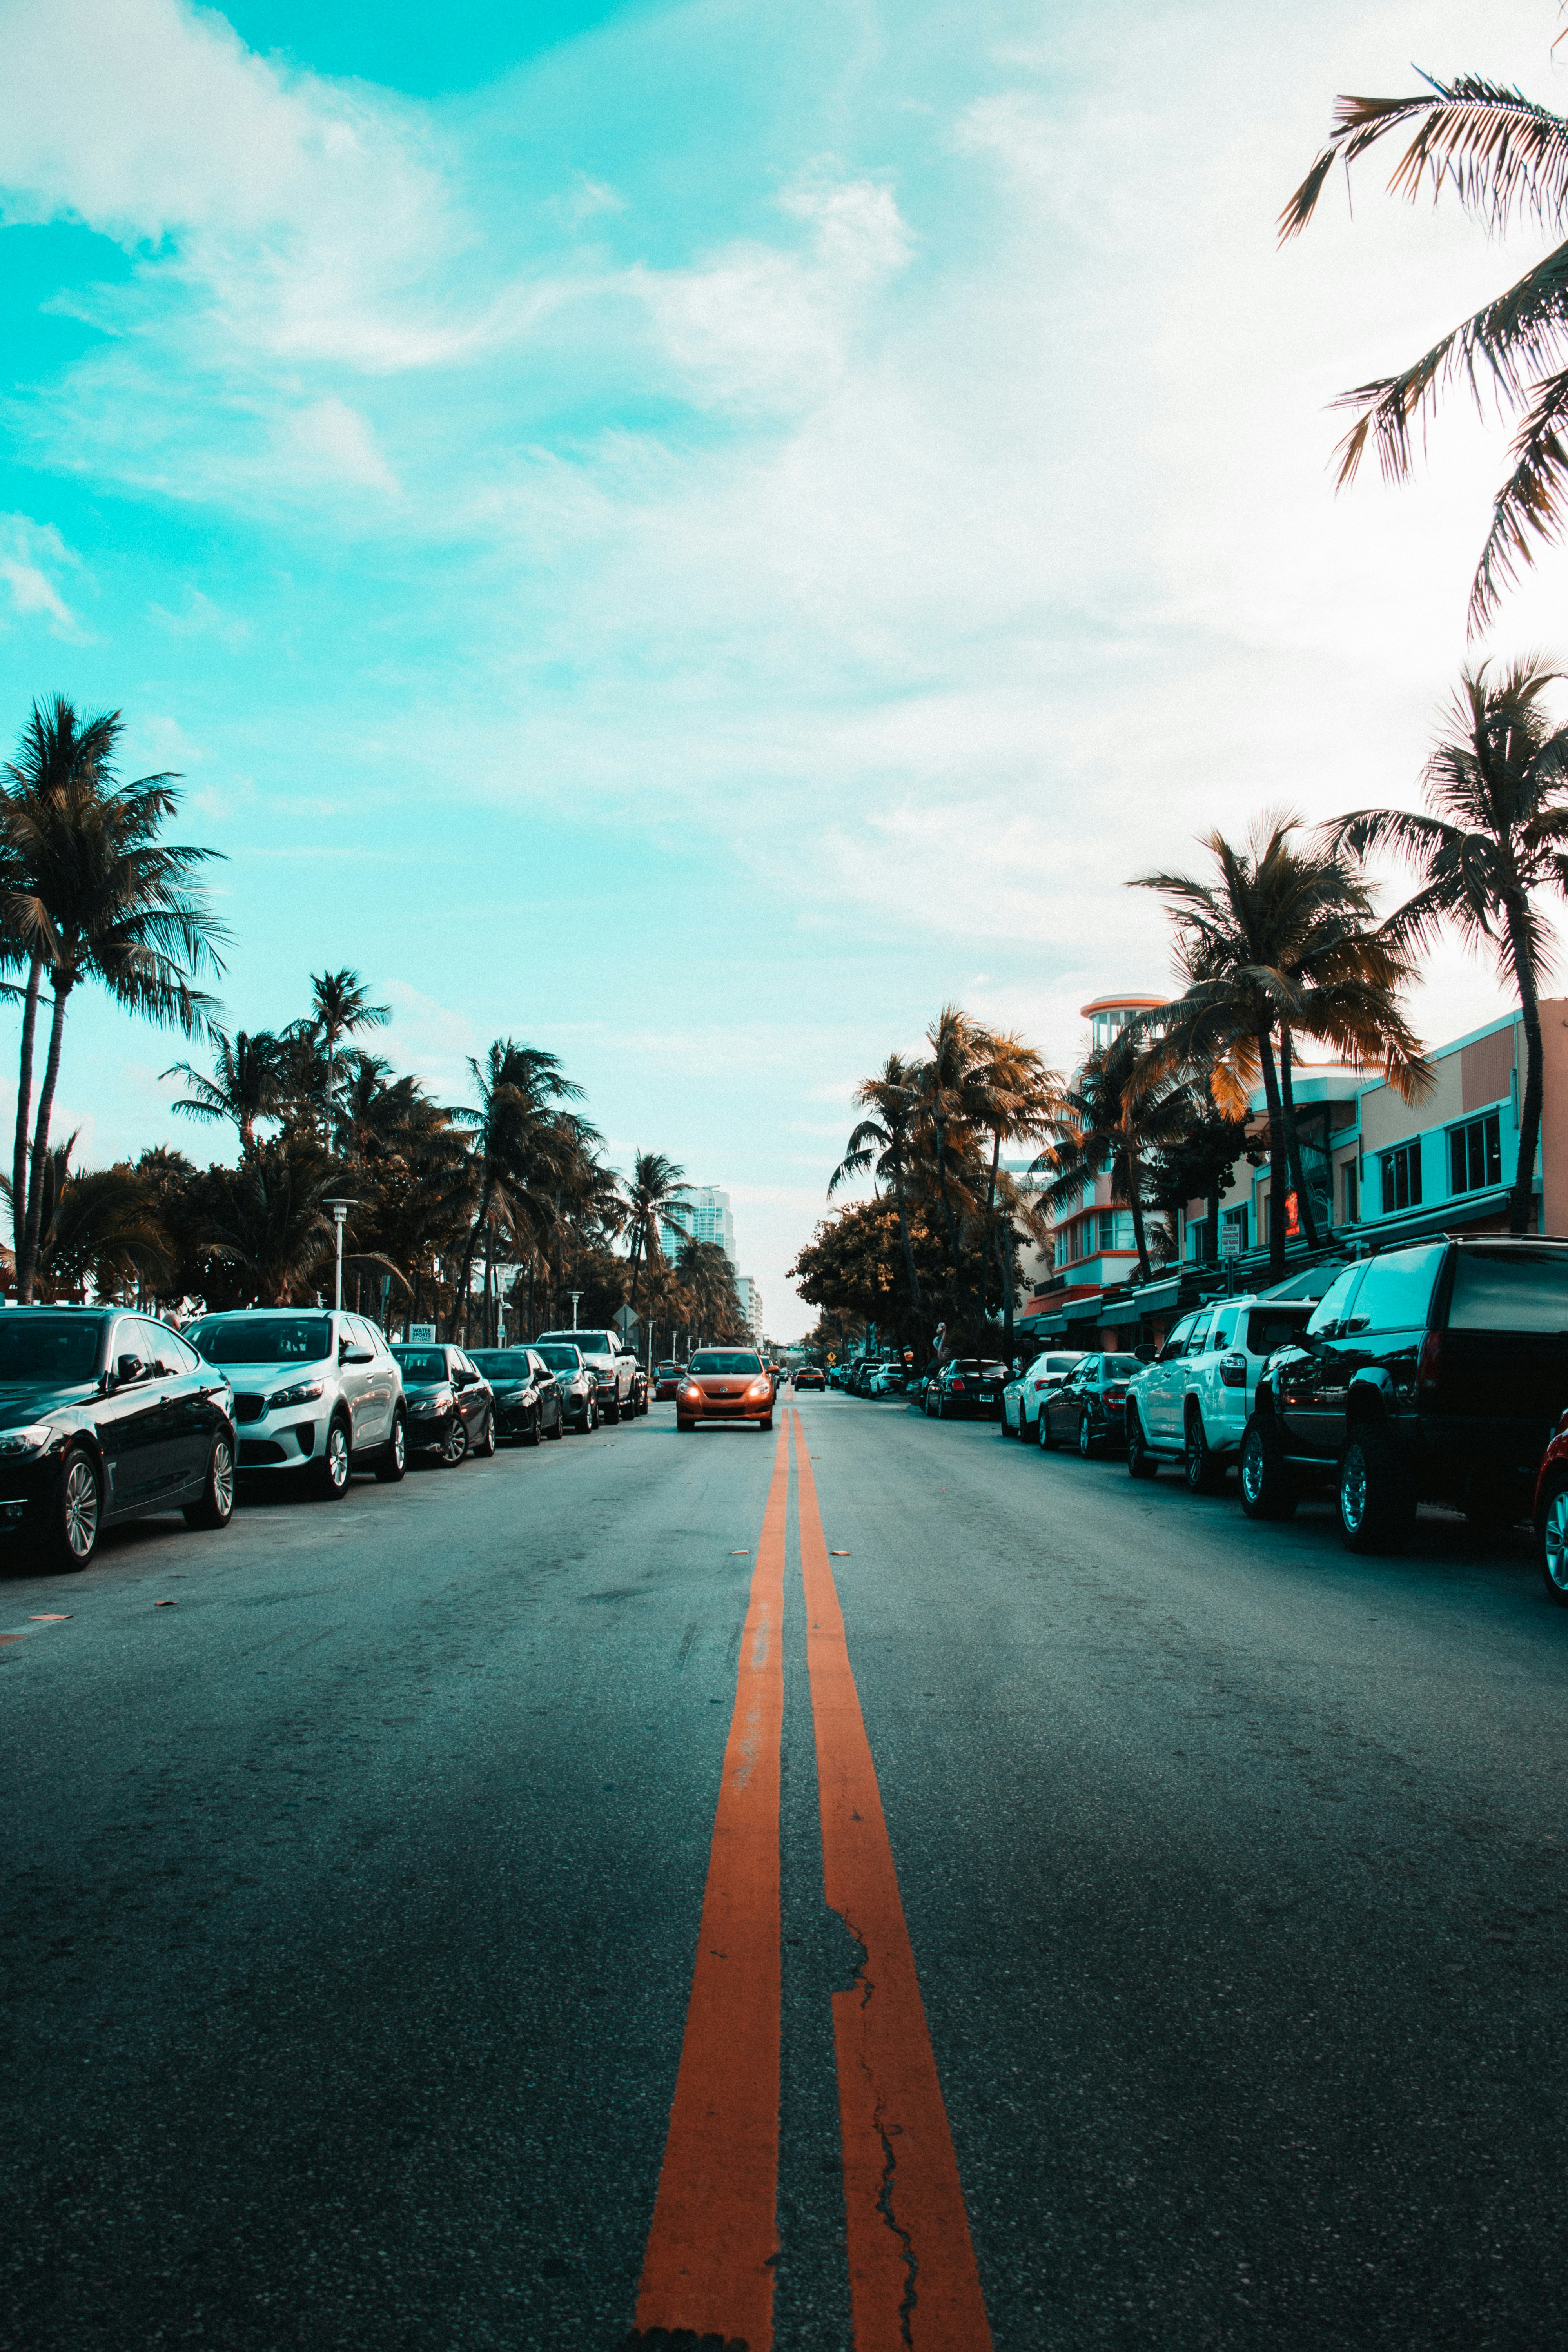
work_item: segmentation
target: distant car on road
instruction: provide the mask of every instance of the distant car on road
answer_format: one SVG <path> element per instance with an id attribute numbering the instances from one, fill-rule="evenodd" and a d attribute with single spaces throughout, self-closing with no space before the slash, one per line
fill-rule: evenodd
<path id="1" fill-rule="evenodd" d="M 682 1376 L 682 1369 L 678 1361 L 665 1360 L 655 1366 L 653 1393 L 655 1401 L 665 1401 L 676 1397 Z"/>
<path id="2" fill-rule="evenodd" d="M 1007 1382 L 1003 1391 L 1002 1434 L 1034 1442 L 1037 1437 L 1037 1423 L 1042 1402 L 1047 1392 L 1060 1386 L 1082 1359 L 1082 1350 L 1048 1350 L 1037 1355 L 1016 1380 Z"/>
<path id="3" fill-rule="evenodd" d="M 233 1509 L 236 1442 L 229 1381 L 179 1335 L 153 1317 L 112 1309 L 45 1307 L 0 1315 L 0 1532 L 19 1534 L 40 1550 L 46 1566 L 58 1570 L 83 1570 L 92 1559 L 102 1528 L 153 1512 L 182 1508 L 189 1525 L 222 1529 Z"/>
<path id="4" fill-rule="evenodd" d="M 491 1390 L 497 1434 L 535 1447 L 543 1436 L 558 1440 L 565 1433 L 565 1404 L 560 1383 L 538 1352 L 522 1347 L 504 1349 L 476 1349 L 469 1351 L 472 1362 L 484 1376 Z"/>
<path id="5" fill-rule="evenodd" d="M 702 1421 L 756 1420 L 763 1431 L 772 1429 L 774 1387 L 760 1356 L 755 1351 L 715 1349 L 697 1350 L 689 1360 L 677 1400 L 677 1427 L 683 1432 L 694 1429 Z"/>
<path id="6" fill-rule="evenodd" d="M 489 1381 L 462 1349 L 452 1344 L 399 1346 L 394 1351 L 401 1370 L 407 1412 L 409 1449 L 415 1452 L 434 1451 L 446 1466 L 456 1466 L 470 1453 L 487 1456 L 496 1453 L 497 1427 L 493 1396 Z"/>
<path id="7" fill-rule="evenodd" d="M 1253 1409 L 1258 1379 L 1275 1350 L 1300 1338 L 1313 1313 L 1315 1302 L 1298 1298 L 1273 1300 L 1255 1295 L 1212 1302 L 1176 1323 L 1154 1361 L 1142 1368 L 1127 1391 L 1125 1424 L 1129 1471 L 1134 1478 L 1152 1478 L 1162 1462 L 1179 1462 L 1193 1493 L 1217 1492 L 1239 1452 L 1241 1438 Z"/>
<path id="8" fill-rule="evenodd" d="M 383 1482 L 401 1481 L 405 1468 L 406 1427 L 401 1373 L 381 1331 L 365 1318 L 349 1313 L 291 1309 L 251 1309 L 204 1316 L 186 1328 L 188 1342 L 229 1376 L 234 1389 L 239 1471 L 246 1474 L 305 1473 L 324 1498 L 340 1498 L 348 1489 L 352 1469 L 373 1466 Z"/>
<path id="9" fill-rule="evenodd" d="M 552 1371 L 562 1390 L 564 1426 L 580 1433 L 590 1433 L 601 1424 L 597 1381 L 574 1345 L 542 1339 L 531 1349 Z"/>
<path id="10" fill-rule="evenodd" d="M 944 1362 L 935 1381 L 926 1381 L 921 1402 L 927 1417 L 995 1417 L 1001 1411 L 1001 1392 L 1006 1379 L 1006 1368 L 999 1360 L 963 1357 Z"/>
<path id="11" fill-rule="evenodd" d="M 1051 1451 L 1063 1443 L 1073 1444 L 1082 1458 L 1090 1458 L 1109 1446 L 1121 1448 L 1125 1439 L 1125 1401 L 1130 1381 L 1142 1370 L 1140 1359 L 1132 1353 L 1087 1353 L 1062 1385 L 1044 1397 L 1038 1423 L 1038 1441 L 1042 1450 Z"/>
<path id="12" fill-rule="evenodd" d="M 793 1385 L 797 1391 L 806 1389 L 824 1391 L 828 1383 L 821 1368 L 814 1366 L 802 1366 L 793 1373 Z"/>
<path id="13" fill-rule="evenodd" d="M 613 1329 L 596 1327 L 547 1331 L 540 1335 L 538 1344 L 552 1343 L 574 1345 L 595 1378 L 600 1416 L 612 1426 L 620 1421 L 623 1412 L 628 1419 L 636 1412 L 635 1386 L 638 1368 L 636 1356 Z"/>

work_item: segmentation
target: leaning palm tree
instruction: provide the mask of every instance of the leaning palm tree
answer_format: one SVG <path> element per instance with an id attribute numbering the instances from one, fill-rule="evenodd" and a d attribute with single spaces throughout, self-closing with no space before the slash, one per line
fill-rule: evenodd
<path id="1" fill-rule="evenodd" d="M 1468 318 L 1400 373 L 1371 381 L 1342 395 L 1341 405 L 1355 412 L 1355 423 L 1340 446 L 1339 482 L 1352 478 L 1371 440 L 1390 481 L 1408 476 L 1415 435 L 1448 386 L 1467 386 L 1479 406 L 1489 393 L 1522 418 L 1510 452 L 1512 469 L 1495 498 L 1493 517 L 1472 583 L 1468 615 L 1472 632 L 1495 614 L 1502 587 L 1533 561 L 1535 542 L 1556 542 L 1568 515 L 1568 242 L 1562 242 L 1499 297 Z M 1517 217 L 1552 235 L 1568 224 L 1568 121 L 1510 89 L 1468 74 L 1445 84 L 1423 75 L 1426 89 L 1398 100 L 1342 96 L 1337 101 L 1332 133 L 1280 217 L 1281 242 L 1304 229 L 1337 163 L 1348 166 L 1388 133 L 1414 130 L 1390 179 L 1390 190 L 1415 201 L 1426 190 L 1435 201 L 1446 190 L 1489 232 L 1500 232 Z"/>
<path id="2" fill-rule="evenodd" d="M 193 982 L 202 967 L 221 971 L 216 944 L 226 934 L 189 880 L 194 871 L 218 852 L 161 841 L 162 827 L 179 803 L 171 779 L 161 775 L 120 786 L 104 761 L 71 772 L 48 798 L 0 791 L 0 855 L 10 870 L 13 919 L 40 944 L 53 995 L 50 1034 L 31 1148 L 26 1215 L 17 1268 L 18 1298 L 31 1300 L 49 1133 L 68 997 L 84 980 L 96 980 L 123 1007 L 188 1034 L 213 1024 L 215 1003 Z"/>
<path id="3" fill-rule="evenodd" d="M 637 1309 L 639 1261 L 645 1261 L 650 1276 L 661 1270 L 664 1263 L 661 1233 L 672 1205 L 685 1186 L 685 1171 L 663 1154 L 656 1152 L 636 1153 L 633 1172 L 626 1185 L 630 1244 L 630 1305 Z"/>
<path id="4" fill-rule="evenodd" d="M 174 1110 L 198 1119 L 233 1121 L 245 1150 L 254 1143 L 256 1119 L 277 1117 L 281 1096 L 278 1071 L 278 1041 L 268 1033 L 251 1034 L 240 1030 L 232 1040 L 219 1032 L 214 1038 L 215 1069 L 210 1077 L 186 1062 L 176 1063 L 161 1075 L 165 1078 L 180 1076 L 192 1091 L 173 1104 Z"/>
<path id="5" fill-rule="evenodd" d="M 867 1114 L 850 1133 L 843 1157 L 829 1180 L 826 1195 L 830 1198 L 842 1183 L 869 1172 L 879 1187 L 887 1186 L 894 1198 L 902 1253 L 912 1307 L 917 1317 L 923 1312 L 922 1294 L 912 1247 L 910 1223 L 910 1193 L 919 1158 L 915 1073 L 899 1054 L 889 1055 L 881 1071 L 858 1087 L 853 1100 Z"/>
<path id="6" fill-rule="evenodd" d="M 1547 688 L 1563 675 L 1534 659 L 1510 665 L 1492 683 L 1487 664 L 1465 673 L 1447 715 L 1447 731 L 1428 757 L 1423 778 L 1429 813 L 1366 808 L 1336 819 L 1323 832 L 1330 845 L 1358 856 L 1390 850 L 1414 868 L 1420 887 L 1390 920 L 1389 929 L 1413 947 L 1450 923 L 1471 948 L 1491 947 L 1501 980 L 1517 987 L 1526 1042 L 1527 1069 L 1510 1217 L 1510 1230 L 1522 1234 L 1530 1224 L 1543 1088 L 1543 1061 L 1538 985 L 1549 958 L 1550 932 L 1539 900 L 1543 895 L 1568 896 L 1568 726 L 1554 726 L 1541 706 Z"/>

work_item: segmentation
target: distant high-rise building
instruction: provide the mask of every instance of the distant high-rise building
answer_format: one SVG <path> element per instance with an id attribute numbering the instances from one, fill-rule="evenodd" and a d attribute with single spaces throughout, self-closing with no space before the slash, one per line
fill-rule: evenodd
<path id="1" fill-rule="evenodd" d="M 748 1333 L 757 1344 L 761 1345 L 763 1330 L 763 1306 L 759 1286 L 750 1277 L 742 1275 L 736 1277 L 736 1286 Z"/>
<path id="2" fill-rule="evenodd" d="M 675 1261 L 683 1242 L 689 1239 L 721 1246 L 733 1267 L 738 1261 L 729 1193 L 720 1188 L 687 1186 L 672 1196 L 663 1219 L 661 1239 L 666 1256 Z"/>

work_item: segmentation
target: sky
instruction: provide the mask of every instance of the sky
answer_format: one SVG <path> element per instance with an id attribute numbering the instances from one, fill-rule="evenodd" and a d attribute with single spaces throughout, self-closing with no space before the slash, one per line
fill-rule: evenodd
<path id="1" fill-rule="evenodd" d="M 654 1149 L 731 1194 L 740 1254 L 783 1340 L 815 1319 L 784 1282 L 854 1119 L 853 1087 L 953 1001 L 1070 1064 L 1091 994 L 1167 984 L 1168 931 L 1136 873 L 1200 866 L 1209 829 L 1417 796 L 1421 764 L 1464 660 L 1568 649 L 1568 554 L 1547 557 L 1480 646 L 1465 641 L 1466 592 L 1507 449 L 1506 420 L 1445 415 L 1411 485 L 1332 491 L 1333 395 L 1406 362 L 1537 256 L 1529 233 L 1496 247 L 1453 209 L 1394 202 L 1377 157 L 1281 252 L 1276 216 L 1326 133 L 1337 91 L 1406 91 L 1414 70 L 1485 72 L 1568 111 L 1568 48 L 1552 0 L 1058 5 L 501 5 L 247 0 L 226 13 L 168 0 L 0 0 L 0 302 L 11 365 L 0 394 L 0 744 L 44 694 L 124 712 L 126 769 L 184 775 L 183 836 L 216 847 L 229 1025 L 275 1027 L 305 1009 L 311 971 L 353 965 L 395 1013 L 377 1045 L 452 1102 L 472 1099 L 465 1058 L 509 1034 L 560 1055 L 618 1167 Z M 58 1125 L 91 1165 L 163 1139 L 209 1156 L 222 1139 L 173 1113 L 183 1044 L 79 996 L 68 1029 Z M 1505 1003 L 1490 970 L 1442 949 L 1414 1006 L 1431 1043 L 1478 1026 Z"/>

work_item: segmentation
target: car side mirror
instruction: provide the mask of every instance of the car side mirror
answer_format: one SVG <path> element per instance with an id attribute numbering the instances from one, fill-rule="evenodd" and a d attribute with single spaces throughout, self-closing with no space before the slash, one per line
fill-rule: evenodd
<path id="1" fill-rule="evenodd" d="M 116 1361 L 115 1377 L 117 1385 L 132 1384 L 145 1377 L 146 1369 L 142 1360 L 134 1354 L 127 1352 L 119 1356 Z"/>
<path id="2" fill-rule="evenodd" d="M 345 1346 L 340 1351 L 340 1361 L 344 1364 L 362 1365 L 374 1361 L 374 1351 L 362 1344 Z"/>

